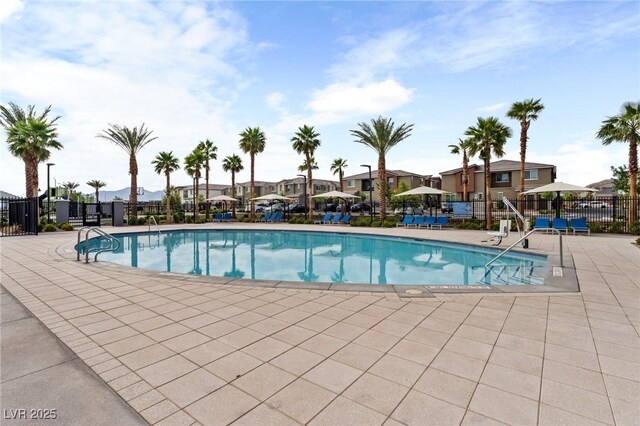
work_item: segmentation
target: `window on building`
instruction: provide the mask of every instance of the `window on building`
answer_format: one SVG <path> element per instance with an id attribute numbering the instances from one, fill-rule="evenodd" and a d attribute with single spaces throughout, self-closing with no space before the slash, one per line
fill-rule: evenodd
<path id="1" fill-rule="evenodd" d="M 524 176 L 525 180 L 538 180 L 538 171 L 537 169 L 533 169 L 531 170 L 525 170 Z"/>
<path id="2" fill-rule="evenodd" d="M 387 177 L 387 184 L 393 186 L 394 182 L 394 178 L 392 175 L 391 177 Z"/>
<path id="3" fill-rule="evenodd" d="M 355 181 L 356 180 L 347 180 L 347 187 L 350 188 L 354 188 L 356 186 Z"/>
<path id="4" fill-rule="evenodd" d="M 183 193 L 183 198 L 189 198 L 189 192 L 188 190 L 184 190 Z"/>
<path id="5" fill-rule="evenodd" d="M 510 174 L 506 172 L 502 172 L 504 173 L 496 173 L 495 176 L 495 182 L 498 183 L 506 183 L 510 182 Z"/>

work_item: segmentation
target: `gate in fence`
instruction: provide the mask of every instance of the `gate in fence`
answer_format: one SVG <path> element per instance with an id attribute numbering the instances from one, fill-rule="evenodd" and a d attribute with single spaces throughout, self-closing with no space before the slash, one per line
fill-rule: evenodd
<path id="1" fill-rule="evenodd" d="M 38 235 L 38 198 L 0 198 L 0 236 L 33 235 Z"/>

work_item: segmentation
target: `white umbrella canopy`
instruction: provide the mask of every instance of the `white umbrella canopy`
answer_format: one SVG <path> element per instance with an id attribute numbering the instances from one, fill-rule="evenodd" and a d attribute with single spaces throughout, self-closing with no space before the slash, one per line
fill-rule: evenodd
<path id="1" fill-rule="evenodd" d="M 585 187 L 578 186 L 561 182 L 556 182 L 542 186 L 523 192 L 523 194 L 541 193 L 548 192 L 559 192 L 563 193 L 568 192 L 597 192 L 597 190 L 593 188 Z"/>
<path id="2" fill-rule="evenodd" d="M 294 199 L 277 194 L 273 193 L 275 194 L 269 194 L 251 199 L 251 200 L 264 201 L 277 201 L 275 200 L 284 201 L 293 201 Z"/>
<path id="3" fill-rule="evenodd" d="M 213 197 L 206 200 L 206 201 L 221 202 L 231 201 L 232 202 L 239 202 L 239 200 L 229 196 L 225 195 L 219 195 L 214 197 Z"/>
<path id="4" fill-rule="evenodd" d="M 420 195 L 441 195 L 449 193 L 448 191 L 445 191 L 434 188 L 424 186 L 420 186 L 404 192 L 398 194 L 392 195 L 395 197 L 401 196 Z"/>
<path id="5" fill-rule="evenodd" d="M 331 191 L 315 195 L 310 198 L 337 198 L 350 199 L 348 198 L 355 199 L 360 199 L 360 197 L 355 195 L 346 193 L 339 191 Z"/>

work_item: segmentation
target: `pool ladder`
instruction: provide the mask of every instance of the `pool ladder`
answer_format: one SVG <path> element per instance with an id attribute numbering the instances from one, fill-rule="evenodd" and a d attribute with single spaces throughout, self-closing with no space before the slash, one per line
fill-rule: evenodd
<path id="1" fill-rule="evenodd" d="M 78 231 L 76 248 L 77 254 L 77 261 L 80 261 L 80 245 L 82 232 L 85 231 L 85 263 L 89 263 L 89 253 L 95 250 L 94 262 L 97 262 L 97 258 L 100 253 L 110 251 L 115 251 L 119 249 L 121 245 L 120 240 L 119 240 L 110 234 L 97 227 L 83 227 Z M 89 247 L 89 235 L 92 231 L 108 240 L 110 245 L 106 247 L 98 247 L 93 250 Z"/>
<path id="2" fill-rule="evenodd" d="M 154 216 L 149 216 L 148 225 L 148 231 L 150 234 L 151 230 L 151 221 L 152 219 L 154 223 L 159 236 L 161 235 L 161 233 L 157 222 Z"/>
<path id="3" fill-rule="evenodd" d="M 485 267 L 488 267 L 498 259 L 508 252 L 513 248 L 519 243 L 524 240 L 530 235 L 537 231 L 553 232 L 557 232 L 559 237 L 559 249 L 560 263 L 560 267 L 564 268 L 563 261 L 563 245 L 562 234 L 560 230 L 553 228 L 534 228 L 525 234 L 510 246 L 496 256 L 487 263 L 486 262 Z"/>

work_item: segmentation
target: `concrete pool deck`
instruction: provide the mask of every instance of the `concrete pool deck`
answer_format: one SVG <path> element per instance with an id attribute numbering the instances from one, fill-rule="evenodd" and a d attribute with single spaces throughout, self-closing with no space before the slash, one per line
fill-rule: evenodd
<path id="1" fill-rule="evenodd" d="M 640 254 L 631 237 L 597 235 L 564 237 L 565 251 L 572 255 L 581 292 L 490 294 L 455 294 L 433 290 L 430 298 L 410 298 L 387 292 L 300 289 L 227 284 L 112 266 L 102 262 L 87 265 L 70 259 L 61 250 L 75 243 L 76 233 L 55 233 L 2 239 L 2 284 L 150 424 L 387 424 L 638 424 L 640 416 Z M 456 230 L 366 229 L 367 233 L 430 238 L 476 244 L 486 236 L 485 232 Z M 217 228 L 318 230 L 319 226 L 246 224 L 176 226 L 185 229 Z M 531 252 L 546 253 L 556 251 L 557 235 L 533 235 L 530 239 Z M 341 227 L 339 232 L 363 232 L 357 228 Z"/>

